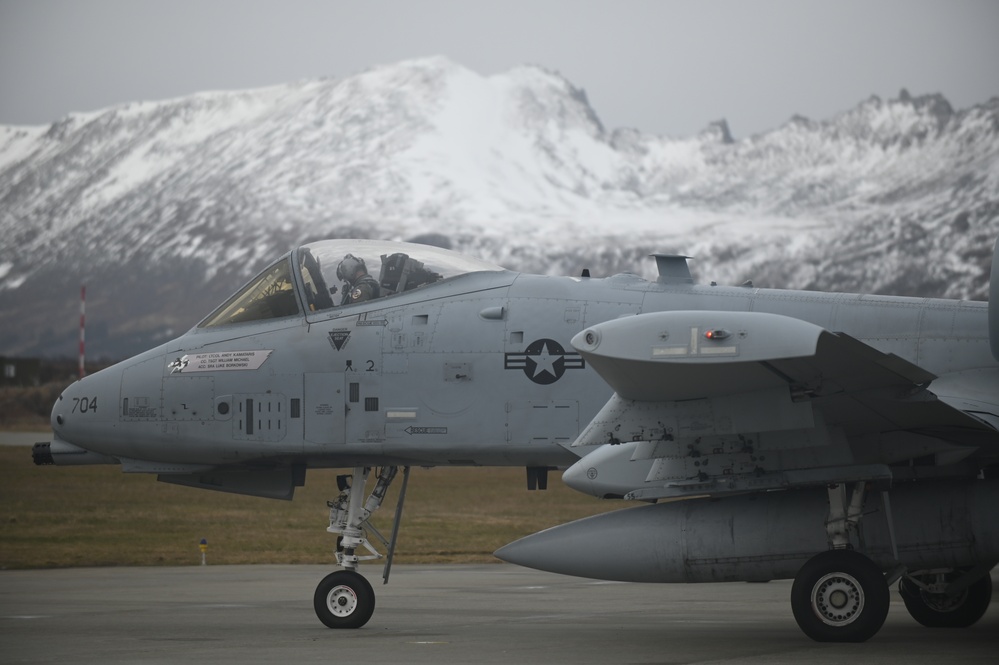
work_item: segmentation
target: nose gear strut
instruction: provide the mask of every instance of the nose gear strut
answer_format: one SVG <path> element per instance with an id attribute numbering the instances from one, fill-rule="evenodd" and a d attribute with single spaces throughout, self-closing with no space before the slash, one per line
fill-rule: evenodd
<path id="1" fill-rule="evenodd" d="M 365 624 L 373 612 L 375 599 L 371 585 L 357 571 L 360 562 L 384 558 L 383 583 L 388 584 L 411 467 L 403 467 L 403 479 L 397 503 L 390 537 L 386 538 L 369 522 L 369 518 L 381 505 L 398 471 L 396 465 L 377 469 L 375 486 L 364 501 L 365 488 L 371 467 L 354 467 L 352 475 L 337 476 L 337 482 L 340 493 L 336 499 L 326 502 L 330 510 L 328 532 L 338 534 L 335 555 L 337 562 L 344 570 L 333 573 L 323 580 L 317 588 L 314 598 L 314 607 L 320 620 L 330 628 L 357 628 Z M 386 548 L 386 555 L 380 554 L 367 537 L 369 533 Z M 360 548 L 368 554 L 358 554 Z"/>

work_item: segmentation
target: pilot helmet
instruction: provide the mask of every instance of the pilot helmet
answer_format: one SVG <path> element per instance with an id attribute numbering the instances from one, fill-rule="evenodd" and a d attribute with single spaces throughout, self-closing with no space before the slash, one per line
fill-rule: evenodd
<path id="1" fill-rule="evenodd" d="M 359 270 L 366 273 L 366 267 L 363 259 L 358 258 L 348 253 L 338 265 L 336 271 L 336 277 L 342 281 L 349 282 L 357 275 Z"/>

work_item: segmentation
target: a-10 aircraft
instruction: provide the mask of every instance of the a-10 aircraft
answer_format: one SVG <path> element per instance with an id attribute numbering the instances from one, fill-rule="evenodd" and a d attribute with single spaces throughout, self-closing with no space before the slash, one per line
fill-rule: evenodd
<path id="1" fill-rule="evenodd" d="M 437 247 L 365 240 L 306 243 L 270 265 L 194 328 L 173 341 L 76 382 L 61 395 L 52 412 L 53 440 L 33 450 L 37 464 L 119 463 L 125 472 L 154 473 L 163 482 L 289 500 L 310 468 L 349 468 L 338 480 L 339 495 L 328 504 L 339 569 L 320 581 L 313 600 L 318 617 L 330 628 L 359 628 L 373 615 L 375 592 L 356 568 L 385 546 L 387 582 L 410 466 L 526 466 L 528 488 L 545 487 L 549 470 L 563 467 L 568 485 L 600 497 L 634 499 L 649 503 L 549 529 L 506 546 L 496 554 L 509 561 L 557 572 L 604 579 L 663 582 L 754 581 L 794 578 L 790 605 L 802 631 L 819 641 L 864 641 L 881 629 L 889 607 L 889 586 L 896 582 L 911 616 L 926 626 L 970 626 L 985 613 L 991 598 L 990 570 L 999 560 L 999 308 L 975 302 L 694 285 L 684 256 L 655 255 L 660 275 L 654 282 L 633 275 L 561 277 L 520 274 Z M 397 475 L 403 479 L 392 533 L 385 538 L 367 523 Z M 999 254 L 993 260 L 991 300 L 999 299 Z"/>

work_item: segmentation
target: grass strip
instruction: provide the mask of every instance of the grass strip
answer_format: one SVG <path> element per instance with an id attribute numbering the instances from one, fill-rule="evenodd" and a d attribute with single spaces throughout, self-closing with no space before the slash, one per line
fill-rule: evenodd
<path id="1" fill-rule="evenodd" d="M 0 569 L 94 566 L 197 565 L 201 562 L 200 539 L 208 540 L 208 564 L 327 564 L 333 561 L 334 536 L 325 532 L 329 513 L 325 502 L 337 495 L 335 476 L 344 470 L 310 470 L 292 502 L 228 494 L 159 483 L 149 474 L 123 474 L 118 466 L 34 467 L 28 447 L 0 447 Z M 527 491 L 524 468 L 441 467 L 412 469 L 395 562 L 400 563 L 470 563 L 497 562 L 491 552 L 512 540 L 557 524 L 630 505 L 584 496 L 564 486 L 554 471 L 547 491 Z M 384 534 L 389 535 L 400 476 L 372 522 Z"/>

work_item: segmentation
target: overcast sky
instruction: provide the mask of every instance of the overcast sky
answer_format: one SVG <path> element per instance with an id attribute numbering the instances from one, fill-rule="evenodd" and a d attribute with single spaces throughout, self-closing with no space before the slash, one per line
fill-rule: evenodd
<path id="1" fill-rule="evenodd" d="M 486 76 L 526 63 L 557 71 L 584 90 L 606 128 L 629 127 L 671 136 L 688 136 L 720 117 L 727 119 L 736 138 L 778 127 L 795 113 L 818 119 L 827 118 L 875 94 L 892 99 L 905 86 L 913 95 L 941 92 L 959 109 L 999 96 L 999 0 L 659 0 L 354 0 L 0 0 L 0 124 L 48 124 L 73 111 L 89 111 L 132 101 L 165 99 L 207 90 L 252 88 L 322 76 L 344 77 L 375 65 L 439 54 Z"/>

